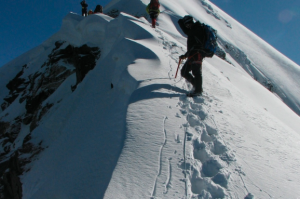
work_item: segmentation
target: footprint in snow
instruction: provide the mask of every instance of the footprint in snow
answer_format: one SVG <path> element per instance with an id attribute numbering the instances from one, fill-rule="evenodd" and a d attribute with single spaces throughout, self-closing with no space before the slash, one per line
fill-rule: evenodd
<path id="1" fill-rule="evenodd" d="M 192 141 L 192 158 L 180 163 L 179 166 L 189 178 L 190 188 L 193 194 L 197 194 L 198 198 L 223 198 L 227 196 L 226 190 L 228 186 L 230 174 L 225 167 L 226 165 L 235 160 L 235 156 L 225 144 L 219 134 L 220 133 L 213 118 L 210 117 L 208 112 L 209 104 L 213 101 L 207 97 L 203 96 L 191 98 L 180 97 L 178 104 L 180 108 L 180 113 L 186 117 L 187 122 L 181 126 L 185 127 L 186 139 L 184 142 L 188 141 Z M 198 134 L 191 134 L 195 131 Z"/>
<path id="2" fill-rule="evenodd" d="M 192 113 L 189 113 L 187 116 L 187 120 L 190 126 L 193 127 L 199 126 L 201 123 L 200 118 L 196 115 Z"/>
<path id="3" fill-rule="evenodd" d="M 198 194 L 198 198 L 209 198 L 207 199 L 216 198 L 224 198 L 227 196 L 226 191 L 224 188 L 217 184 L 213 183 L 211 179 L 210 178 L 202 177 L 201 177 L 199 172 L 197 172 L 196 168 L 191 169 L 194 171 L 192 175 L 190 177 L 191 186 L 191 190 L 194 194 Z"/>
<path id="4" fill-rule="evenodd" d="M 190 106 L 190 111 L 195 114 L 202 120 L 204 120 L 207 116 L 208 115 L 207 111 L 201 104 L 197 103 L 191 103 Z"/>

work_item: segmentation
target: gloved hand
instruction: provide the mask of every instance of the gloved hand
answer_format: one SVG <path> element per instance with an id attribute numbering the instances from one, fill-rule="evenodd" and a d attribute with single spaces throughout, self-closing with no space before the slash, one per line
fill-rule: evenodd
<path id="1" fill-rule="evenodd" d="M 182 55 L 178 57 L 181 59 L 186 59 L 187 58 L 186 55 Z"/>

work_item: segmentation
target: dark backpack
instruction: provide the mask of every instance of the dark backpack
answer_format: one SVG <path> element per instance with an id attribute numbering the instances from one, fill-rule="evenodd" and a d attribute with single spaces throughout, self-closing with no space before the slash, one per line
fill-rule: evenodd
<path id="1" fill-rule="evenodd" d="M 94 13 L 102 13 L 103 11 L 103 9 L 101 5 L 97 5 L 94 11 Z"/>
<path id="2" fill-rule="evenodd" d="M 205 29 L 206 35 L 206 40 L 204 42 L 204 52 L 206 57 L 213 57 L 217 49 L 217 31 L 210 26 L 205 24 L 202 24 L 203 28 Z"/>

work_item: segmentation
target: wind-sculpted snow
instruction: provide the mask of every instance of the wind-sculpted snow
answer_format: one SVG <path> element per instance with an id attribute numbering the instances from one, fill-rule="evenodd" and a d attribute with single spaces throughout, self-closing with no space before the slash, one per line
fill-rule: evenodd
<path id="1" fill-rule="evenodd" d="M 244 183 L 254 172 L 247 170 L 248 174 L 243 171 L 244 167 L 237 162 L 237 156 L 235 147 L 230 147 L 224 139 L 228 139 L 227 132 L 231 122 L 221 125 L 222 129 L 218 127 L 215 116 L 221 116 L 225 113 L 215 105 L 225 103 L 227 98 L 233 99 L 232 92 L 218 87 L 221 83 L 208 84 L 215 89 L 207 91 L 212 95 L 190 99 L 180 94 L 190 86 L 181 79 L 168 83 L 174 75 L 178 62 L 178 55 L 184 53 L 180 43 L 174 41 L 174 34 L 165 33 L 159 29 L 155 30 L 157 37 L 161 40 L 158 45 L 162 48 L 156 48 L 156 52 L 162 51 L 161 56 L 169 57 L 169 60 L 160 59 L 165 62 L 155 64 L 151 62 L 139 61 L 145 68 L 143 75 L 139 74 L 140 68 L 134 65 L 129 67 L 130 74 L 140 80 L 139 88 L 132 94 L 127 112 L 127 136 L 121 156 L 105 195 L 105 198 L 225 198 L 241 198 L 265 195 L 270 196 L 263 188 L 263 194 L 260 194 L 261 189 L 256 189 Z M 150 71 L 157 64 L 162 64 L 160 70 L 164 71 L 165 79 L 156 73 L 152 73 L 153 77 L 149 79 L 148 75 Z M 204 64 L 204 89 L 208 87 L 206 69 Z M 219 61 L 214 64 L 224 64 L 228 67 L 234 67 L 227 62 Z M 222 83 L 229 82 L 229 78 L 222 79 L 217 75 Z M 222 96 L 226 99 L 215 99 L 213 95 Z M 138 164 L 139 171 L 142 175 L 137 174 L 136 168 Z M 228 115 L 229 120 L 234 115 Z"/>
<path id="2" fill-rule="evenodd" d="M 172 198 L 201 199 L 232 198 L 236 199 L 271 198 L 296 198 L 300 193 L 298 189 L 300 168 L 300 118 L 295 114 L 299 101 L 298 67 L 225 13 L 208 1 L 200 0 L 161 0 L 161 9 L 156 28 L 152 28 L 144 7 L 150 2 L 143 0 L 114 0 L 103 10 L 108 15 L 98 14 L 85 17 L 70 13 L 63 20 L 61 30 L 39 46 L 0 68 L 0 105 L 0 139 L 1 147 L 0 172 L 2 179 L 0 189 L 9 198 L 39 199 L 44 198 L 102 198 L 109 199 Z M 185 96 L 193 87 L 180 76 L 180 70 L 186 60 L 179 65 L 179 56 L 186 52 L 186 37 L 176 21 L 187 14 L 192 15 L 195 19 L 210 25 L 218 31 L 219 37 L 217 54 L 212 58 L 205 58 L 203 62 L 203 95 L 192 98 Z M 174 79 L 178 67 L 178 77 Z"/>
<path id="3" fill-rule="evenodd" d="M 67 133 L 64 134 L 64 128 L 69 128 L 68 123 L 72 126 L 72 121 L 77 118 L 70 118 L 69 112 L 72 106 L 76 104 L 73 100 L 68 100 L 69 96 L 75 96 L 78 90 L 82 90 L 81 84 L 89 70 L 94 69 L 97 60 L 100 56 L 100 52 L 98 47 L 88 47 L 86 44 L 79 47 L 73 46 L 74 45 L 88 42 L 90 44 L 95 45 L 95 43 L 102 44 L 105 37 L 101 41 L 101 34 L 106 34 L 106 24 L 109 22 L 108 17 L 93 16 L 86 20 L 73 14 L 69 14 L 64 21 L 61 31 L 42 44 L 46 47 L 44 51 L 44 56 L 32 60 L 23 66 L 16 76 L 6 83 L 9 90 L 9 96 L 5 97 L 2 106 L 1 125 L 2 151 L 2 161 L 10 161 L 10 156 L 18 151 L 22 153 L 16 156 L 22 167 L 22 171 L 28 172 L 32 168 L 27 164 L 34 161 L 36 156 L 44 149 L 48 147 L 57 144 L 62 137 L 68 137 Z M 108 66 L 105 71 L 101 67 L 98 75 L 104 75 L 100 80 L 99 86 L 107 84 L 107 85 L 114 84 L 116 90 L 123 94 L 121 99 L 126 100 L 136 85 L 128 76 L 126 69 L 127 65 L 133 62 L 135 58 L 155 58 L 155 54 L 134 41 L 134 39 L 149 38 L 152 34 L 144 34 L 149 32 L 132 31 L 136 27 L 135 23 L 125 18 L 136 19 L 128 15 L 128 17 L 120 17 L 107 27 L 108 30 L 118 27 L 118 31 L 114 31 L 117 36 L 111 35 L 111 41 L 106 41 L 104 47 L 107 58 L 103 60 L 101 64 L 98 63 L 98 67 Z M 113 106 L 120 110 L 116 113 L 122 117 L 118 121 L 122 124 L 122 118 L 126 109 L 114 105 L 114 99 L 107 107 Z M 115 158 L 103 172 L 106 175 L 112 175 L 108 171 L 115 166 Z M 39 198 L 40 194 L 44 197 L 52 193 L 40 191 L 33 196 Z M 24 196 L 32 195 L 26 187 L 31 185 L 25 183 L 25 188 L 23 191 Z M 128 25 L 133 27 L 127 31 L 123 31 L 119 29 L 122 24 L 127 28 Z M 118 144 L 121 145 L 123 136 L 122 131 L 115 130 L 120 133 Z M 51 156 L 47 156 L 42 162 L 53 161 Z M 35 172 L 39 172 L 39 168 L 43 170 L 43 166 L 38 167 L 32 171 L 33 177 Z M 70 130 L 74 135 L 82 129 L 77 127 L 77 130 Z M 23 112 L 19 113 L 16 107 L 20 109 L 21 106 L 25 107 Z M 114 47 L 110 45 L 117 45 L 120 49 L 111 51 Z M 61 42 L 55 39 L 63 38 L 68 41 Z M 18 65 L 27 60 L 21 58 Z M 77 74 L 75 78 L 69 78 L 73 73 Z M 104 185 L 102 191 L 99 192 L 100 195 L 104 193 L 105 187 Z M 136 52 L 130 49 L 130 45 L 133 49 L 141 49 Z M 120 150 L 120 146 L 115 149 L 117 154 Z M 93 34 L 100 34 L 98 40 Z M 55 148 L 60 151 L 63 146 L 60 146 Z M 124 57 L 124 50 L 134 54 L 127 53 Z M 84 117 L 84 111 L 78 115 Z M 56 186 L 50 182 L 47 186 Z M 89 111 L 86 106 L 81 109 Z M 11 190 L 16 188 L 9 184 Z M 108 183 L 104 179 L 101 183 Z M 111 57 L 114 61 L 114 64 L 111 63 Z M 60 186 L 56 187 L 59 193 Z M 74 194 L 69 190 L 68 194 Z M 8 165 L 11 170 L 14 168 Z M 124 125 L 119 125 L 121 129 Z M 58 112 L 59 117 L 55 116 Z M 78 139 L 75 135 L 74 140 Z M 10 197 L 16 197 L 11 194 Z M 17 117 L 10 121 L 13 117 Z M 82 123 L 78 123 L 82 127 Z M 65 179 L 69 179 L 66 175 Z M 119 117 L 115 115 L 114 118 Z"/>
<path id="4" fill-rule="evenodd" d="M 133 91 L 137 86 L 136 80 L 131 77 L 127 70 L 128 65 L 135 65 L 136 59 L 146 60 L 147 59 L 156 59 L 158 57 L 154 51 L 145 47 L 147 40 L 153 36 L 145 29 L 150 29 L 149 25 L 144 25 L 145 20 L 139 20 L 123 13 L 121 16 L 107 24 L 97 24 L 107 30 L 118 27 L 108 38 L 105 42 L 99 41 L 103 46 L 101 52 L 101 58 L 97 63 L 92 73 L 88 73 L 87 77 L 81 82 L 70 96 L 60 97 L 65 86 L 62 89 L 56 96 L 61 102 L 52 107 L 52 112 L 44 120 L 43 124 L 36 128 L 32 136 L 37 136 L 47 140 L 45 144 L 55 146 L 48 149 L 39 163 L 32 168 L 31 172 L 25 175 L 24 184 L 25 189 L 23 193 L 27 197 L 39 198 L 43 196 L 52 197 L 65 194 L 75 197 L 102 198 L 108 184 L 123 144 L 125 119 L 127 103 L 128 99 Z M 34 185 L 36 173 L 44 171 L 44 167 L 54 161 L 58 165 L 63 165 L 66 160 L 71 163 L 70 167 L 70 171 L 60 175 L 58 180 L 63 184 L 68 184 L 69 189 L 62 186 L 57 186 L 57 181 L 48 181 L 52 173 L 43 174 L 43 184 Z M 86 186 L 85 180 L 81 181 L 72 181 L 72 175 L 76 173 L 76 179 L 85 179 L 93 175 L 98 177 L 91 180 L 88 184 L 93 184 L 98 186 L 92 186 L 88 192 L 72 188 L 79 183 L 82 187 Z M 92 154 L 96 152 L 100 155 L 96 160 L 93 155 L 74 156 L 70 155 L 74 153 Z M 90 23 L 86 18 L 87 22 L 79 22 L 79 24 L 85 24 L 86 29 Z M 39 191 L 35 192 L 29 191 L 37 185 Z M 55 173 L 59 172 L 60 167 L 51 168 Z M 93 92 L 87 92 L 90 88 L 97 87 Z M 47 186 L 57 191 L 51 192 L 48 191 Z M 109 156 L 105 155 L 108 147 L 110 149 Z M 51 154 L 60 154 L 60 156 L 54 156 Z M 68 140 L 66 144 L 63 144 L 65 140 Z M 112 90 L 110 84 L 114 85 Z M 78 164 L 79 159 L 83 160 Z M 105 117 L 101 116 L 105 112 Z M 100 181 L 98 176 L 102 176 Z M 126 31 L 129 26 L 131 28 Z M 63 35 L 63 31 L 59 33 Z"/>

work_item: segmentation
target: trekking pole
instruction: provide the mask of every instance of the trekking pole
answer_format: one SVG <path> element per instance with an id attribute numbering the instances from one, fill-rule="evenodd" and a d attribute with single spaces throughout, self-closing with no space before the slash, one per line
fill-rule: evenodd
<path id="1" fill-rule="evenodd" d="M 178 70 L 182 59 L 180 58 L 179 57 L 179 61 L 177 69 L 175 76 L 176 79 L 178 71 Z"/>

